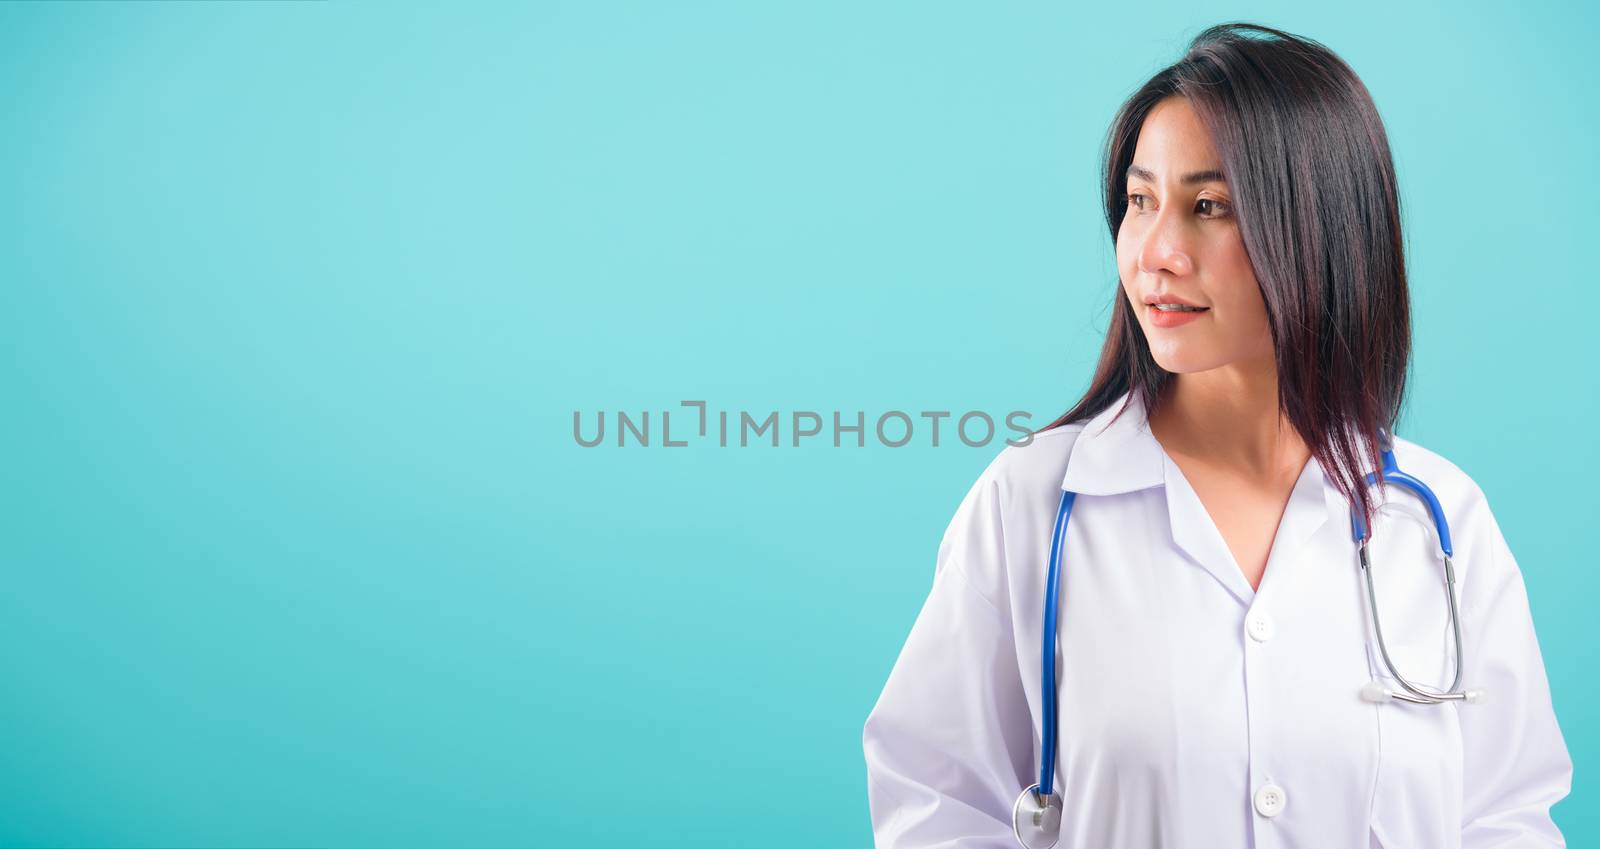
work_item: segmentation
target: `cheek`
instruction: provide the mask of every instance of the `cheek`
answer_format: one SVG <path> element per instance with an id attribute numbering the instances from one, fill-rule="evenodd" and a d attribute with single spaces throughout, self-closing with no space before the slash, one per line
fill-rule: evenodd
<path id="1" fill-rule="evenodd" d="M 1252 324 L 1265 324 L 1266 316 L 1265 304 L 1259 284 L 1242 243 L 1237 240 L 1213 258 L 1221 278 L 1236 282 L 1231 286 L 1227 299 L 1231 314 Z"/>
<path id="2" fill-rule="evenodd" d="M 1115 245 L 1115 256 L 1118 274 L 1123 284 L 1125 291 L 1132 286 L 1138 275 L 1137 268 L 1137 254 L 1133 239 L 1123 238 L 1120 232 Z"/>

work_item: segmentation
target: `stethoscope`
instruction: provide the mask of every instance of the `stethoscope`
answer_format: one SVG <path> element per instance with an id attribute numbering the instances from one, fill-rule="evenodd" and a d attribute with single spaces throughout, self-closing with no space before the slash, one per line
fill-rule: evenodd
<path id="1" fill-rule="evenodd" d="M 1022 791 L 1014 805 L 1014 832 L 1024 849 L 1050 849 L 1058 842 L 1063 808 L 1061 796 L 1054 792 L 1058 726 L 1057 715 L 1056 655 L 1061 552 L 1076 493 L 1064 491 L 1060 500 L 1051 539 L 1043 624 L 1042 671 L 1043 702 L 1039 780 Z M 1457 612 L 1456 578 L 1452 563 L 1453 552 L 1447 522 L 1439 499 L 1425 483 L 1399 469 L 1393 454 L 1392 438 L 1386 429 L 1379 430 L 1383 478 L 1413 492 L 1426 503 L 1443 560 L 1450 621 L 1455 647 L 1455 672 L 1449 689 L 1438 692 L 1410 682 L 1396 668 L 1389 654 L 1380 624 L 1368 548 L 1370 534 L 1359 515 L 1351 508 L 1352 538 L 1358 545 L 1359 570 L 1364 578 L 1374 634 L 1385 667 L 1400 687 L 1395 691 L 1374 680 L 1361 688 L 1361 699 L 1378 703 L 1396 700 L 1423 705 L 1437 705 L 1453 701 L 1476 702 L 1482 700 L 1482 690 L 1461 690 L 1462 662 L 1462 638 Z M 1377 473 L 1366 474 L 1367 486 L 1377 485 Z M 1393 503 L 1382 507 L 1412 512 Z M 1040 792 L 1048 786 L 1052 792 Z"/>

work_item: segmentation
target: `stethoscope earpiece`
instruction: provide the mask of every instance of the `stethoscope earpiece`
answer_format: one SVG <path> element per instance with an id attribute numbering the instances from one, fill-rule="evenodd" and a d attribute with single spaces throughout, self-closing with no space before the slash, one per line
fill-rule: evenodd
<path id="1" fill-rule="evenodd" d="M 1406 692 L 1390 690 L 1379 681 L 1373 680 L 1361 687 L 1360 696 L 1362 700 L 1379 704 L 1394 700 L 1427 705 L 1440 704 L 1450 701 L 1456 701 L 1472 704 L 1480 704 L 1485 701 L 1486 693 L 1481 689 L 1474 689 L 1457 692 L 1430 694 L 1424 698 Z"/>
<path id="2" fill-rule="evenodd" d="M 1362 700 L 1374 703 L 1383 703 L 1389 701 L 1392 696 L 1391 692 L 1379 682 L 1375 681 L 1370 681 L 1361 688 L 1360 695 Z"/>

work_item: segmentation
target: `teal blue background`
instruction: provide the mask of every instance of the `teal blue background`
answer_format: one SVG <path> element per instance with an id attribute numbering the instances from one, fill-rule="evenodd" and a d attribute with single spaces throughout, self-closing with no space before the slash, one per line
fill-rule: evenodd
<path id="1" fill-rule="evenodd" d="M 929 585 L 938 539 L 965 490 L 998 450 L 916 440 L 907 448 L 578 448 L 572 412 L 658 411 L 703 398 L 717 411 L 1029 410 L 1042 425 L 1085 387 L 1114 291 L 1112 252 L 1096 203 L 1098 146 L 1118 102 L 1208 23 L 1246 18 L 1322 39 L 1362 74 L 1386 119 L 1401 181 L 1416 307 L 1413 401 L 1399 431 L 1455 461 L 1484 487 L 1525 573 L 1561 723 L 1578 767 L 1573 796 L 1555 811 L 1573 846 L 1600 840 L 1592 766 L 1600 761 L 1592 673 L 1596 338 L 1589 312 L 1597 225 L 1594 12 L 1563 4 L 1446 5 L 1163 2 L 1125 5 L 920 3 L 469 4 L 9 3 L 0 8 L 1 430 L 5 446 L 0 538 L 0 841 L 15 846 L 702 846 L 869 846 L 860 729 Z"/>

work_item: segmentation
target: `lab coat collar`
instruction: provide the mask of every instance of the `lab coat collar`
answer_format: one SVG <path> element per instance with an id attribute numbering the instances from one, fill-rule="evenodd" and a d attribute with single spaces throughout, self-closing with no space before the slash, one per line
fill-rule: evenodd
<path id="1" fill-rule="evenodd" d="M 1218 529 L 1175 462 L 1170 459 L 1150 431 L 1145 406 L 1135 393 L 1127 393 L 1090 419 L 1071 450 L 1061 488 L 1083 495 L 1103 496 L 1132 492 L 1158 486 L 1164 487 L 1173 541 L 1247 606 L 1258 593 L 1251 590 Z M 1296 482 L 1274 539 L 1262 588 L 1281 578 L 1284 567 L 1272 568 L 1281 561 L 1290 561 L 1332 518 L 1348 514 L 1343 500 L 1317 459 L 1312 456 Z"/>
<path id="2" fill-rule="evenodd" d="M 1309 458 L 1291 492 L 1276 529 L 1259 592 L 1252 589 L 1217 526 L 1176 463 L 1164 454 L 1165 492 L 1173 542 L 1211 575 L 1244 605 L 1250 606 L 1273 586 L 1289 580 L 1300 551 L 1339 514 L 1339 496 L 1328 480 L 1319 461 L 1314 457 Z"/>
<path id="3" fill-rule="evenodd" d="M 1071 449 L 1062 484 L 1064 490 L 1084 495 L 1101 496 L 1130 492 L 1164 484 L 1164 452 L 1149 430 L 1146 409 L 1136 393 L 1129 392 L 1091 418 Z"/>
<path id="4" fill-rule="evenodd" d="M 1136 393 L 1126 392 L 1104 410 L 1091 418 L 1071 449 L 1061 486 L 1063 490 L 1085 495 L 1110 495 L 1130 492 L 1167 484 L 1171 462 L 1149 428 L 1146 408 Z M 1348 510 L 1345 501 L 1314 456 L 1305 474 L 1314 479 L 1296 487 L 1303 501 L 1309 501 L 1319 486 L 1328 509 L 1336 514 Z"/>

